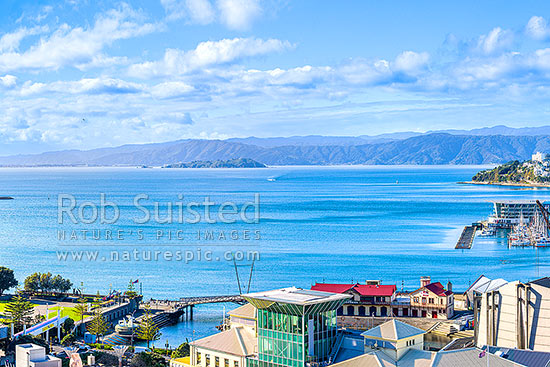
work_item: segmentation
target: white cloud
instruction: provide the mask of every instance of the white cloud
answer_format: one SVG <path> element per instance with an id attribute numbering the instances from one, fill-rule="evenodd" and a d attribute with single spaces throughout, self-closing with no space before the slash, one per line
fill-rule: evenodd
<path id="1" fill-rule="evenodd" d="M 18 78 L 12 75 L 6 75 L 2 77 L 0 77 L 0 86 L 4 87 L 5 88 L 12 88 L 16 86 L 17 79 Z"/>
<path id="2" fill-rule="evenodd" d="M 141 16 L 125 4 L 118 9 L 114 9 L 97 18 L 93 27 L 86 29 L 79 27 L 72 28 L 66 24 L 62 25 L 48 37 L 43 38 L 24 52 L 20 53 L 12 50 L 0 54 L 0 71 L 50 69 L 57 69 L 67 66 L 79 67 L 81 65 L 89 63 L 100 54 L 103 49 L 117 40 L 130 38 L 149 33 L 155 30 L 155 25 L 148 23 L 141 24 L 137 21 Z"/>
<path id="3" fill-rule="evenodd" d="M 118 79 L 104 78 L 87 78 L 76 81 L 59 81 L 50 83 L 30 82 L 26 82 L 22 87 L 20 91 L 21 96 L 28 96 L 53 92 L 67 94 L 125 94 L 138 93 L 144 90 L 144 86 Z"/>
<path id="4" fill-rule="evenodd" d="M 230 29 L 241 30 L 248 29 L 257 18 L 261 15 L 262 11 L 259 0 L 216 0 L 215 6 L 208 0 L 160 0 L 167 14 L 167 19 L 171 20 L 186 19 L 188 22 L 203 25 L 218 21 Z"/>
<path id="5" fill-rule="evenodd" d="M 479 37 L 477 47 L 480 51 L 486 54 L 492 54 L 498 51 L 506 49 L 512 45 L 513 41 L 513 33 L 508 30 L 504 30 L 499 27 L 496 27 L 490 31 L 487 35 L 483 35 Z"/>
<path id="6" fill-rule="evenodd" d="M 428 62 L 429 58 L 429 54 L 425 52 L 417 53 L 413 51 L 404 51 L 396 57 L 395 61 L 393 64 L 395 70 L 410 73 L 414 73 L 420 70 L 426 66 Z"/>
<path id="7" fill-rule="evenodd" d="M 30 28 L 24 27 L 19 28 L 13 32 L 9 33 L 6 33 L 0 37 L 0 52 L 10 52 L 18 49 L 21 41 L 25 38 L 30 36 L 39 34 L 47 31 L 49 29 L 45 26 L 41 27 L 34 27 Z"/>
<path id="8" fill-rule="evenodd" d="M 156 85 L 151 89 L 151 93 L 155 98 L 164 99 L 171 98 L 175 98 L 187 95 L 196 90 L 194 87 L 183 82 L 175 81 L 173 82 L 169 82 L 161 83 Z"/>
<path id="9" fill-rule="evenodd" d="M 217 0 L 217 5 L 220 12 L 221 21 L 229 28 L 234 29 L 241 30 L 249 28 L 255 19 L 260 15 L 262 10 L 260 6 L 259 0 Z"/>
<path id="10" fill-rule="evenodd" d="M 161 0 L 162 5 L 166 10 L 168 20 L 175 20 L 185 18 L 192 23 L 203 24 L 208 24 L 214 21 L 216 16 L 215 12 L 209 0 Z"/>
<path id="11" fill-rule="evenodd" d="M 194 50 L 189 51 L 185 51 L 177 49 L 166 49 L 163 60 L 132 65 L 129 70 L 130 75 L 145 78 L 157 75 L 182 75 L 201 68 L 206 68 L 216 65 L 230 63 L 248 57 L 258 56 L 281 51 L 293 47 L 289 42 L 275 39 L 271 39 L 265 40 L 253 38 L 236 38 L 232 39 L 225 39 L 218 41 L 209 41 L 200 43 Z"/>
<path id="12" fill-rule="evenodd" d="M 540 16 L 532 16 L 528 22 L 525 30 L 527 35 L 537 40 L 547 40 L 550 36 L 550 29 L 548 26 L 546 19 Z"/>

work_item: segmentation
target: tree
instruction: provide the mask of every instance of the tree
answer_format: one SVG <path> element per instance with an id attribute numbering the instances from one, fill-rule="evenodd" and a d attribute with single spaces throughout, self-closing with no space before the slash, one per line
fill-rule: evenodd
<path id="1" fill-rule="evenodd" d="M 72 318 L 67 318 L 64 322 L 62 326 L 63 332 L 66 334 L 71 334 L 75 325 L 74 320 L 70 319 Z"/>
<path id="2" fill-rule="evenodd" d="M 24 286 L 26 291 L 31 292 L 39 292 L 39 291 L 47 293 L 56 291 L 59 292 L 66 292 L 72 288 L 72 282 L 68 279 L 63 278 L 61 275 L 57 275 L 53 276 L 50 272 L 46 273 L 41 273 L 37 272 L 30 275 L 25 279 Z"/>
<path id="3" fill-rule="evenodd" d="M 101 312 L 101 307 L 97 307 L 94 313 L 93 319 L 89 323 L 87 326 L 87 330 L 98 338 L 98 342 L 101 336 L 105 335 L 109 328 L 108 324 Z"/>
<path id="4" fill-rule="evenodd" d="M 28 324 L 32 319 L 34 305 L 27 300 L 19 293 L 6 305 L 4 312 L 8 318 L 11 323 L 13 323 L 16 329 L 21 329 L 23 326 Z"/>
<path id="5" fill-rule="evenodd" d="M 11 288 L 15 287 L 19 284 L 15 278 L 13 270 L 10 269 L 6 267 L 0 266 L 0 296 L 7 290 Z"/>
<path id="6" fill-rule="evenodd" d="M 135 289 L 134 283 L 130 280 L 127 291 L 125 293 L 128 298 L 132 299 L 134 298 L 138 295 Z"/>
<path id="7" fill-rule="evenodd" d="M 173 359 L 186 357 L 190 355 L 190 347 L 189 342 L 186 338 L 186 341 L 180 345 L 177 349 L 172 352 L 171 358 Z"/>
<path id="8" fill-rule="evenodd" d="M 32 293 L 37 292 L 40 290 L 40 273 L 35 273 L 30 275 L 25 279 L 24 284 L 24 290 Z"/>
<path id="9" fill-rule="evenodd" d="M 159 339 L 161 335 L 161 333 L 157 325 L 154 323 L 152 314 L 149 305 L 145 309 L 145 314 L 143 318 L 137 331 L 138 338 L 142 339 L 147 341 L 147 347 L 148 349 L 151 341 L 155 341 Z"/>
<path id="10" fill-rule="evenodd" d="M 87 302 L 86 298 L 81 297 L 76 301 L 78 302 L 76 306 L 74 307 L 75 311 L 79 317 L 81 323 L 82 323 L 85 315 L 86 315 L 88 307 L 87 306 Z"/>

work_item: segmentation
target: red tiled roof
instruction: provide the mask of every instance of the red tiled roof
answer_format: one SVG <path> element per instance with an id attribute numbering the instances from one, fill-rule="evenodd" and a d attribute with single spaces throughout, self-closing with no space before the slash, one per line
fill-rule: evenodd
<path id="1" fill-rule="evenodd" d="M 445 296 L 450 294 L 453 292 L 447 291 L 446 291 L 442 284 L 439 282 L 435 282 L 437 283 L 431 283 L 425 286 L 425 288 L 429 290 L 439 296 Z"/>
<path id="2" fill-rule="evenodd" d="M 396 289 L 396 285 L 375 285 L 353 284 L 337 284 L 321 283 L 317 283 L 311 287 L 312 290 L 328 292 L 335 293 L 343 293 L 347 292 L 352 289 L 361 295 L 366 296 L 392 296 Z"/>
<path id="3" fill-rule="evenodd" d="M 396 290 L 396 285 L 366 285 L 358 284 L 353 288 L 360 294 L 366 296 L 392 296 Z"/>
<path id="4" fill-rule="evenodd" d="M 351 289 L 356 285 L 352 284 L 340 284 L 320 283 L 316 283 L 315 285 L 311 287 L 311 290 L 321 291 L 325 292 L 336 293 L 343 293 Z"/>

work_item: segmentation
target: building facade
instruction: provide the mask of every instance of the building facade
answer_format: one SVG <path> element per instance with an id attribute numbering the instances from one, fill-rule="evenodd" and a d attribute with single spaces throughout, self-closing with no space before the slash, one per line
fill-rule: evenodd
<path id="1" fill-rule="evenodd" d="M 310 289 L 314 290 L 334 293 L 349 294 L 352 298 L 348 299 L 337 311 L 337 316 L 368 316 L 385 317 L 393 315 L 392 303 L 394 299 L 396 291 L 396 285 L 383 285 L 378 281 L 369 281 L 368 284 L 341 284 L 317 283 Z"/>
<path id="2" fill-rule="evenodd" d="M 474 318 L 476 342 L 478 346 L 487 345 L 510 348 L 527 349 L 535 351 L 550 351 L 550 276 L 526 283 L 516 281 L 505 284 L 498 288 L 484 293 L 475 299 L 474 310 Z"/>
<path id="3" fill-rule="evenodd" d="M 257 332 L 258 354 L 253 358 L 248 358 L 248 367 L 269 367 L 276 366 L 301 367 L 314 363 L 327 361 L 337 338 L 337 329 L 336 310 L 351 296 L 294 288 L 287 288 L 278 290 L 244 295 L 243 297 L 257 309 Z"/>
<path id="4" fill-rule="evenodd" d="M 452 285 L 449 281 L 448 286 L 449 289 L 445 289 L 440 282 L 431 283 L 431 277 L 421 277 L 421 287 L 418 289 L 410 293 L 410 312 L 412 317 L 416 317 L 439 318 L 444 319 L 451 318 L 454 314 L 454 298 L 452 290 Z"/>

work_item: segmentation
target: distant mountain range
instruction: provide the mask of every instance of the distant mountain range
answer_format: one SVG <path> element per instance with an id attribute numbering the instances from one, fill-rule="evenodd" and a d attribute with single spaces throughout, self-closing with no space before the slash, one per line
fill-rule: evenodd
<path id="1" fill-rule="evenodd" d="M 95 149 L 86 151 L 70 150 L 28 155 L 20 155 L 0 157 L 0 166 L 70 166 L 79 165 L 102 166 L 162 166 L 184 162 L 203 161 L 216 161 L 246 158 L 269 165 L 321 165 L 356 164 L 487 164 L 529 159 L 535 151 L 550 152 L 550 126 L 517 129 L 501 126 L 467 131 L 457 130 L 441 132 L 421 133 L 408 132 L 373 136 L 345 137 L 315 136 L 307 136 L 283 138 L 249 138 L 221 140 L 202 140 L 192 139 L 163 143 L 126 145 L 118 147 Z"/>

